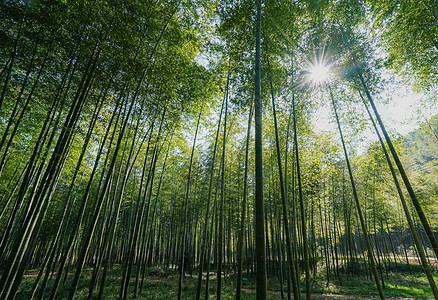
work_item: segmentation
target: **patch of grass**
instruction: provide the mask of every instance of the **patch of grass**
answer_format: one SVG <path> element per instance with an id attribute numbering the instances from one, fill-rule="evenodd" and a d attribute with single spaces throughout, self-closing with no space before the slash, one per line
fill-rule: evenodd
<path id="1" fill-rule="evenodd" d="M 384 294 L 388 297 L 401 298 L 429 299 L 433 297 L 430 287 L 421 267 L 417 265 L 408 265 L 400 263 L 388 269 L 388 276 L 384 276 L 385 286 Z M 366 277 L 365 273 L 352 274 L 347 278 L 346 274 L 341 274 L 341 282 L 335 279 L 335 275 L 331 273 L 331 280 L 327 286 L 325 275 L 326 269 L 319 268 L 312 286 L 313 298 L 323 299 L 331 297 L 323 295 L 330 293 L 340 295 L 348 295 L 348 299 L 353 299 L 356 295 L 358 299 L 369 298 L 377 298 L 378 294 L 373 280 Z M 141 293 L 134 299 L 134 280 L 132 276 L 128 293 L 128 299 L 144 300 L 165 299 L 176 299 L 178 294 L 178 271 L 174 269 L 148 268 L 146 272 L 146 276 Z M 110 300 L 119 298 L 120 287 L 122 275 L 119 266 L 115 266 L 107 278 L 104 294 L 104 298 Z M 242 299 L 250 300 L 255 298 L 256 279 L 254 274 L 244 274 L 242 284 Z M 21 300 L 29 299 L 34 281 L 37 275 L 37 271 L 29 271 L 23 281 L 16 299 Z M 79 283 L 74 299 L 86 299 L 88 295 L 89 284 L 91 279 L 92 269 L 85 269 Z M 222 299 L 234 299 L 235 295 L 236 275 L 232 274 L 223 279 Z M 194 299 L 196 294 L 197 276 L 185 278 L 183 286 L 182 299 Z M 281 299 L 279 277 L 271 276 L 268 280 L 268 299 L 273 300 Z M 63 299 L 67 298 L 73 274 L 70 274 L 65 283 L 60 285 L 56 298 Z M 209 299 L 216 299 L 216 285 L 215 274 L 210 277 Z M 54 283 L 55 275 L 48 283 L 44 297 L 48 296 Z M 301 291 L 305 292 L 304 279 L 302 275 L 301 280 Z M 287 283 L 285 278 L 283 288 L 286 294 Z M 202 298 L 205 292 L 205 281 L 203 281 Z M 97 297 L 98 287 L 93 292 L 93 297 Z"/>
<path id="2" fill-rule="evenodd" d="M 402 263 L 398 263 L 396 267 L 393 263 L 388 270 L 388 276 L 384 275 L 384 284 L 385 282 L 384 294 L 389 297 L 404 298 L 427 299 L 434 298 L 427 279 L 420 265 Z M 327 286 L 321 283 L 313 287 L 311 291 L 319 292 L 354 295 L 358 295 L 366 297 L 378 297 L 377 290 L 373 279 L 367 278 L 364 273 L 360 272 L 351 275 L 348 279 L 341 275 L 342 283 L 338 282 L 333 283 L 333 281 Z M 317 282 L 323 282 L 320 275 Z M 435 274 L 435 281 L 438 281 L 438 276 Z M 333 279 L 336 277 L 333 274 Z"/>

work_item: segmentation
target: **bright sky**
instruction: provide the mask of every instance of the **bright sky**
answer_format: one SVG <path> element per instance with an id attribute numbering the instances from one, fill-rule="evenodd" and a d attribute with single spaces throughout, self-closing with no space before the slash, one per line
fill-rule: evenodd
<path id="1" fill-rule="evenodd" d="M 416 92 L 410 87 L 396 79 L 395 82 L 388 85 L 380 95 L 374 95 L 374 99 L 379 112 L 386 128 L 390 132 L 405 135 L 417 128 L 419 124 L 430 118 L 438 113 L 438 107 L 429 101 L 428 103 L 426 94 Z M 313 115 L 313 121 L 316 131 L 332 131 L 337 133 L 337 129 L 336 124 L 332 121 L 333 108 L 329 106 L 328 102 Z M 359 146 L 359 151 L 364 150 L 370 142 L 377 141 L 377 136 L 371 128 L 364 133 L 365 140 Z"/>
<path id="2" fill-rule="evenodd" d="M 309 79 L 314 82 L 317 83 L 321 83 L 328 79 L 330 76 L 330 71 L 329 67 L 321 64 L 317 64 L 311 68 L 309 75 Z"/>

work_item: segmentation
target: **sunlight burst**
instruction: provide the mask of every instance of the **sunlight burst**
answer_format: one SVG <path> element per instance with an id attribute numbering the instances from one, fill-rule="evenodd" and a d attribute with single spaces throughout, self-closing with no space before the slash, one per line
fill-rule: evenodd
<path id="1" fill-rule="evenodd" d="M 327 65 L 322 64 L 318 64 L 313 66 L 312 66 L 309 72 L 309 78 L 312 82 L 317 83 L 322 83 L 330 78 L 330 67 Z"/>

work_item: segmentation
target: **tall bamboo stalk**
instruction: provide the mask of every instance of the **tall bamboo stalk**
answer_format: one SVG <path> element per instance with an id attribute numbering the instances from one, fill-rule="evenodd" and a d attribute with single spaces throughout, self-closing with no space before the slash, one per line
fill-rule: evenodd
<path id="1" fill-rule="evenodd" d="M 261 14 L 261 0 L 257 0 L 256 27 L 256 42 L 255 65 L 255 233 L 257 274 L 256 275 L 256 300 L 265 300 L 267 296 L 266 251 L 265 253 L 264 220 L 263 185 L 263 159 L 262 136 L 262 114 L 261 91 L 260 53 L 260 48 Z"/>
<path id="2" fill-rule="evenodd" d="M 375 281 L 378 292 L 381 299 L 385 299 L 378 275 L 376 266 L 374 258 L 373 249 L 370 242 L 368 235 L 366 226 L 362 211 L 358 197 L 355 183 L 351 167 L 346 148 L 340 124 L 335 102 L 331 88 L 328 86 L 329 91 L 339 131 L 348 170 L 352 187 L 356 208 L 360 222 L 362 231 L 365 241 L 368 253 L 368 258 L 370 265 Z"/>

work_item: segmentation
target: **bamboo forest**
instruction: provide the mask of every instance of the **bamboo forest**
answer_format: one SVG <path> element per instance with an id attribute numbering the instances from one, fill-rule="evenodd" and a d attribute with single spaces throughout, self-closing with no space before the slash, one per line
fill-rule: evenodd
<path id="1" fill-rule="evenodd" d="M 438 0 L 1 0 L 0 5 L 0 299 L 258 299 L 438 299 Z"/>

